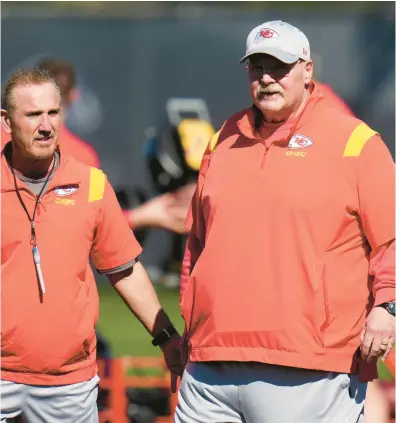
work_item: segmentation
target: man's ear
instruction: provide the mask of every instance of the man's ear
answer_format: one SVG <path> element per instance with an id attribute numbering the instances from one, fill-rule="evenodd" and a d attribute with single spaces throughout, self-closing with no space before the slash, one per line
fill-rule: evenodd
<path id="1" fill-rule="evenodd" d="M 8 111 L 4 109 L 1 109 L 1 121 L 3 128 L 6 133 L 11 134 L 11 127 L 10 116 Z"/>
<path id="2" fill-rule="evenodd" d="M 309 85 L 313 77 L 313 65 L 312 61 L 307 61 L 304 65 L 304 81 L 306 85 Z"/>

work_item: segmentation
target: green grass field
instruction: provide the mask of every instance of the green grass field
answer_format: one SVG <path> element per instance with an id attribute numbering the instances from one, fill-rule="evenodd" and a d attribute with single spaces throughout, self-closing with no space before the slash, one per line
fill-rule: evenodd
<path id="1" fill-rule="evenodd" d="M 102 336 L 109 342 L 113 355 L 117 357 L 122 356 L 158 356 L 162 353 L 160 349 L 152 346 L 150 337 L 143 326 L 140 323 L 130 312 L 109 283 L 105 281 L 98 284 L 98 288 L 100 299 L 100 316 L 98 328 Z M 179 309 L 179 294 L 178 290 L 170 290 L 159 285 L 156 289 L 162 305 L 176 326 L 180 333 L 183 331 L 184 325 Z M 379 368 L 380 378 L 384 380 L 392 380 L 390 373 L 379 360 Z"/>
<path id="2" fill-rule="evenodd" d="M 97 284 L 100 298 L 100 316 L 98 326 L 99 332 L 109 343 L 114 356 L 157 356 L 161 353 L 160 349 L 152 346 L 151 342 L 151 338 L 139 321 L 134 317 L 115 291 L 110 284 L 105 282 Z M 179 331 L 182 332 L 184 327 L 183 321 L 180 315 L 179 306 L 179 294 L 178 290 L 170 290 L 160 286 L 156 289 L 163 307 Z"/>

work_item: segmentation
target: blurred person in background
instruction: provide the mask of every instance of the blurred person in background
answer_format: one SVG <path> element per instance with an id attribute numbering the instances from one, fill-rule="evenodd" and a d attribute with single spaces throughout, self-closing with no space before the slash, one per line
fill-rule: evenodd
<path id="1" fill-rule="evenodd" d="M 75 101 L 77 101 L 80 94 L 77 85 L 77 78 L 75 70 L 71 63 L 57 58 L 45 58 L 37 64 L 38 67 L 47 71 L 53 76 L 62 93 L 62 107 L 65 114 Z M 81 139 L 70 131 L 65 125 L 62 125 L 60 133 L 59 146 L 65 154 L 71 155 L 81 162 L 97 168 L 101 167 L 99 155 L 91 144 Z"/>
<path id="2" fill-rule="evenodd" d="M 203 160 L 187 223 L 190 230 L 184 259 L 181 286 L 181 308 L 186 327 L 183 345 L 187 363 L 180 387 L 175 422 L 201 421 L 248 422 L 271 421 L 316 423 L 323 420 L 340 423 L 362 422 L 367 381 L 377 378 L 376 362 L 378 357 L 387 358 L 393 348 L 395 324 L 394 225 L 394 164 L 388 149 L 378 134 L 361 121 L 330 106 L 312 79 L 313 68 L 308 40 L 301 31 L 284 22 L 274 21 L 255 27 L 248 36 L 246 54 L 240 62 L 248 61 L 249 83 L 254 105 L 230 118 L 212 139 Z"/>
<path id="3" fill-rule="evenodd" d="M 11 139 L 2 150 L 2 176 L 1 315 L 2 331 L 0 392 L 1 400 L 0 421 L 5 422 L 21 415 L 26 423 L 77 421 L 84 423 L 98 422 L 97 403 L 98 381 L 96 359 L 96 340 L 95 331 L 99 310 L 98 296 L 92 271 L 89 262 L 90 257 L 99 273 L 105 274 L 127 306 L 153 337 L 152 344 L 160 347 L 172 376 L 172 389 L 175 390 L 176 376 L 182 372 L 179 347 L 180 337 L 161 306 L 144 268 L 139 261 L 141 247 L 126 223 L 112 187 L 103 172 L 80 162 L 57 148 L 62 122 L 61 91 L 51 74 L 40 68 L 18 70 L 12 74 L 2 89 L 2 126 Z"/>
<path id="4" fill-rule="evenodd" d="M 144 239 L 148 228 L 155 228 L 164 229 L 170 232 L 168 240 L 170 245 L 160 263 L 147 269 L 153 280 L 158 282 L 169 288 L 179 289 L 180 283 L 180 272 L 186 238 L 186 232 L 184 223 L 188 208 L 195 188 L 201 160 L 209 141 L 215 132 L 211 122 L 209 110 L 204 100 L 200 98 L 179 98 L 171 97 L 165 102 L 166 121 L 161 124 L 158 131 L 153 125 L 145 130 L 146 140 L 144 144 L 143 153 L 151 179 L 155 194 L 154 198 L 149 199 L 136 188 L 131 187 L 120 190 L 117 195 L 131 228 L 133 228 L 138 239 Z"/>
<path id="5" fill-rule="evenodd" d="M 196 183 L 190 183 L 172 192 L 158 195 L 147 201 L 141 205 L 133 209 L 123 210 L 131 229 L 150 228 L 161 228 L 179 234 L 186 234 L 187 232 L 185 225 L 185 221 L 192 197 L 196 187 Z"/>

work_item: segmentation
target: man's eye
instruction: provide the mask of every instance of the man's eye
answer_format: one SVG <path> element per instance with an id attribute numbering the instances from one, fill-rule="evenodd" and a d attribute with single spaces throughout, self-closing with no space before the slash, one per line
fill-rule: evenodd
<path id="1" fill-rule="evenodd" d="M 287 73 L 291 71 L 292 67 L 292 66 L 285 64 L 286 65 L 282 65 L 278 67 L 278 70 L 281 72 Z"/>

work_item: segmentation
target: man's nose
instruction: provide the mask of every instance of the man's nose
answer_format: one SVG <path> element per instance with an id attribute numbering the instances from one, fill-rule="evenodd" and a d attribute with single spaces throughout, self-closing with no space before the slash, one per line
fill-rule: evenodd
<path id="1" fill-rule="evenodd" d="M 52 130 L 52 125 L 50 117 L 46 114 L 42 114 L 41 117 L 40 123 L 39 130 L 49 132 L 53 131 Z"/>
<path id="2" fill-rule="evenodd" d="M 261 82 L 262 80 L 263 84 L 267 85 L 274 82 L 274 80 L 270 73 L 265 69 L 264 68 L 261 78 Z"/>

